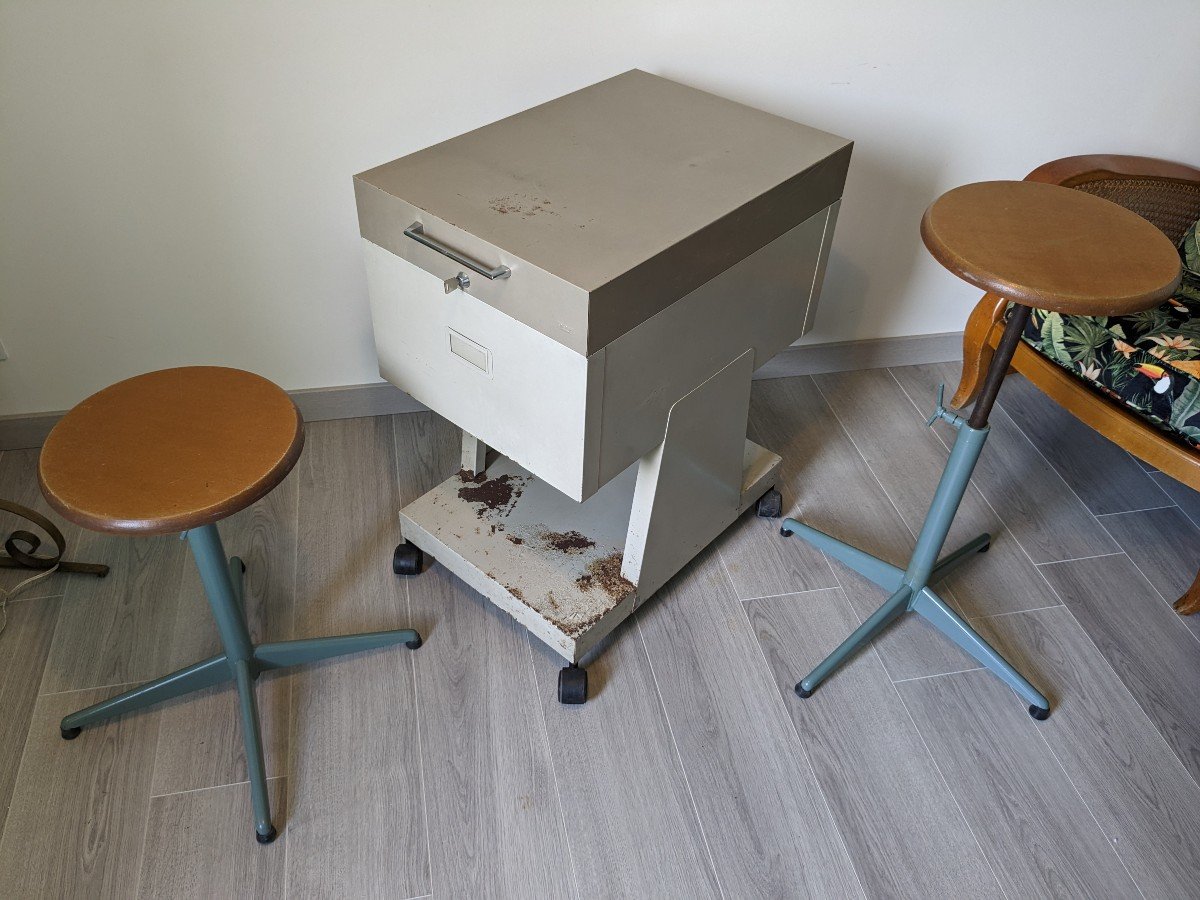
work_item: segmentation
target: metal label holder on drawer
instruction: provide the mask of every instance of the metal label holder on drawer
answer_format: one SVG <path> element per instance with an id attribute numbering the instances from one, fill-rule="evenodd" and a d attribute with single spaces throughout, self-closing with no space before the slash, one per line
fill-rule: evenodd
<path id="1" fill-rule="evenodd" d="M 578 665 L 615 627 L 757 501 L 760 515 L 780 515 L 779 456 L 745 438 L 752 372 L 810 328 L 833 235 L 850 142 L 636 71 L 610 80 L 358 176 L 356 188 L 381 375 L 463 429 L 461 470 L 400 511 L 403 537 L 393 566 L 400 574 L 417 574 L 425 552 L 528 628 L 568 661 L 559 678 L 559 700 L 575 704 L 587 698 L 586 671 Z M 649 178 L 671 198 L 701 179 L 714 193 L 666 215 L 639 185 Z M 633 216 L 639 224 L 628 231 L 600 224 L 599 213 Z M 593 141 L 628 159 L 596 159 L 577 149 Z M 660 130 L 645 125 L 659 109 L 667 110 Z M 549 139 L 570 131 L 576 144 Z M 632 171 L 654 159 L 658 171 Z M 735 164 L 729 154 L 758 154 Z"/>

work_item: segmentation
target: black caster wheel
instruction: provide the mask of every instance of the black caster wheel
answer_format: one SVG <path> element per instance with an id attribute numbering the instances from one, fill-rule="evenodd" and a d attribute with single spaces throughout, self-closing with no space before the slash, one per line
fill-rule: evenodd
<path id="1" fill-rule="evenodd" d="M 1051 710 L 1047 708 L 1043 708 L 1032 705 L 1030 705 L 1028 709 L 1029 713 L 1034 720 L 1042 721 L 1047 719 L 1050 715 Z"/>
<path id="2" fill-rule="evenodd" d="M 782 510 L 782 494 L 775 488 L 771 488 L 758 500 L 756 511 L 758 517 L 767 518 L 777 518 L 781 516 Z"/>
<path id="3" fill-rule="evenodd" d="M 269 832 L 265 834 L 255 831 L 255 836 L 258 843 L 264 845 L 272 843 L 277 838 L 277 830 L 273 825 Z"/>
<path id="4" fill-rule="evenodd" d="M 393 556 L 393 572 L 398 575 L 410 576 L 419 574 L 422 570 L 423 564 L 423 553 L 420 548 L 408 541 L 406 541 L 395 548 Z"/>
<path id="5" fill-rule="evenodd" d="M 63 740 L 73 740 L 79 736 L 81 732 L 81 727 L 75 727 L 71 728 L 60 728 L 60 733 Z"/>
<path id="6" fill-rule="evenodd" d="M 802 683 L 797 683 L 795 687 L 795 692 L 800 698 L 806 699 L 812 696 L 814 692 L 811 690 L 807 690 L 802 687 Z"/>
<path id="7" fill-rule="evenodd" d="M 558 699 L 561 704 L 582 704 L 586 702 L 587 696 L 587 673 L 585 669 L 573 664 L 560 669 L 558 684 Z"/>
<path id="8" fill-rule="evenodd" d="M 793 536 L 793 531 L 790 530 L 783 527 L 781 527 L 779 532 L 781 536 L 788 537 Z"/>
<path id="9" fill-rule="evenodd" d="M 419 635 L 414 639 L 406 642 L 405 645 L 408 649 L 413 650 L 419 649 L 423 643 L 422 639 Z"/>

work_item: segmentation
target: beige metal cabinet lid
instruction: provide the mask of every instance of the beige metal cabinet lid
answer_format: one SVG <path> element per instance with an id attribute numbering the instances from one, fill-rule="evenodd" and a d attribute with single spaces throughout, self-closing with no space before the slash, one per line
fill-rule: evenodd
<path id="1" fill-rule="evenodd" d="M 406 254 L 413 241 L 402 234 L 414 213 L 430 237 L 466 239 L 487 265 L 508 264 L 507 304 L 485 289 L 476 295 L 580 353 L 591 354 L 841 197 L 852 144 L 846 139 L 635 69 L 355 176 L 362 236 L 390 250 Z M 562 291 L 535 290 L 537 308 L 520 299 L 519 281 L 526 267 L 540 268 L 538 286 L 562 284 Z M 545 310 L 547 303 L 579 308 Z M 578 323 L 578 327 L 552 326 L 554 321 Z"/>

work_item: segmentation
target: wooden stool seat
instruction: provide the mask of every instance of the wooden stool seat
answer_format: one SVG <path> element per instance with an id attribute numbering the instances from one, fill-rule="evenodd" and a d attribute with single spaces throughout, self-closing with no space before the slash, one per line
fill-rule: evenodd
<path id="1" fill-rule="evenodd" d="M 64 517 L 89 529 L 107 532 L 158 534 L 176 532 L 216 522 L 254 503 L 278 485 L 295 464 L 303 447 L 303 421 L 291 398 L 275 384 L 250 372 L 220 367 L 183 367 L 152 372 L 119 382 L 82 401 L 57 424 L 45 442 L 39 461 L 39 480 L 46 499 Z"/>
<path id="2" fill-rule="evenodd" d="M 1125 315 L 1153 306 L 1165 299 L 1178 286 L 1181 271 L 1178 253 L 1164 234 L 1141 216 L 1100 197 L 1057 185 L 1023 181 L 994 181 L 963 185 L 944 194 L 927 209 L 921 224 L 921 235 L 932 256 L 965 281 L 1024 306 L 1077 315 Z"/>

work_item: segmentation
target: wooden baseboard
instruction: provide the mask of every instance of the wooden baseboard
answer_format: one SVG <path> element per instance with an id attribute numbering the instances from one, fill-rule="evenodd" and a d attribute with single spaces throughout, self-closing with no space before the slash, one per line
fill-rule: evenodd
<path id="1" fill-rule="evenodd" d="M 961 331 L 930 335 L 796 346 L 787 348 L 754 373 L 756 380 L 956 360 L 961 359 Z M 374 383 L 290 391 L 305 421 L 313 421 L 415 412 L 426 408 L 390 383 Z M 39 448 L 64 411 L 0 416 L 0 450 Z"/>

